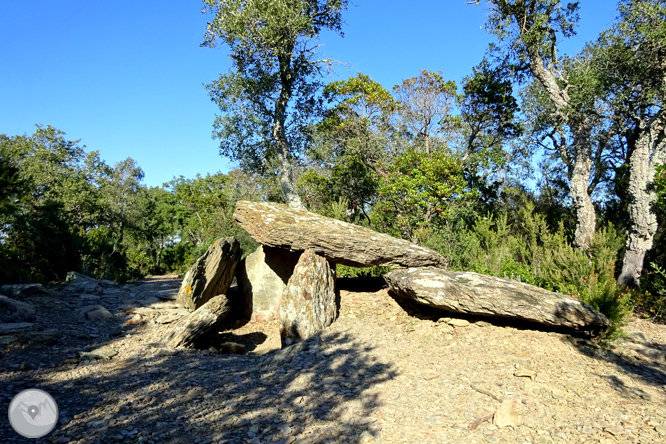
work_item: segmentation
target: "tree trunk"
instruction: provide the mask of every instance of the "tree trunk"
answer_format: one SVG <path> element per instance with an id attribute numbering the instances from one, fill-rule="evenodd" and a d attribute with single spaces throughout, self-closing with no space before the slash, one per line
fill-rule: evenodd
<path id="1" fill-rule="evenodd" d="M 666 159 L 666 140 L 665 136 L 666 116 L 661 110 L 655 117 L 646 122 L 641 122 L 639 133 L 630 161 L 630 179 L 628 189 L 630 200 L 629 212 L 630 224 L 621 274 L 618 278 L 618 284 L 636 287 L 640 286 L 640 281 L 645 253 L 652 248 L 654 236 L 658 227 L 657 217 L 654 208 L 657 198 L 654 182 L 656 169 L 656 164 L 663 163 Z"/>
<path id="2" fill-rule="evenodd" d="M 574 241 L 575 245 L 579 248 L 585 250 L 589 249 L 595 232 L 596 222 L 596 213 L 588 190 L 588 186 L 592 167 L 590 132 L 588 128 L 583 124 L 580 128 L 572 128 L 573 132 L 575 149 L 575 162 L 571 171 L 570 178 L 570 195 L 573 201 L 577 220 Z"/>
<path id="3" fill-rule="evenodd" d="M 292 158 L 289 148 L 289 143 L 286 135 L 285 126 L 287 106 L 292 94 L 292 87 L 293 77 L 290 64 L 291 64 L 290 56 L 283 56 L 279 58 L 281 79 L 282 85 L 280 95 L 275 106 L 275 110 L 272 134 L 276 145 L 279 162 L 279 168 L 281 175 L 281 187 L 285 201 L 290 207 L 299 208 L 304 208 L 304 207 L 294 185 Z"/>
<path id="4" fill-rule="evenodd" d="M 579 249 L 589 249 L 596 227 L 596 215 L 588 189 L 592 163 L 591 131 L 586 116 L 578 114 L 571 115 L 567 110 L 570 104 L 570 100 L 566 87 L 562 87 L 552 69 L 546 69 L 543 59 L 537 52 L 528 50 L 530 58 L 530 67 L 533 74 L 546 90 L 558 114 L 569 127 L 573 134 L 573 144 L 574 152 L 573 159 L 568 159 L 563 154 L 563 160 L 569 166 L 570 195 L 573 201 L 577 220 L 574 243 Z"/>

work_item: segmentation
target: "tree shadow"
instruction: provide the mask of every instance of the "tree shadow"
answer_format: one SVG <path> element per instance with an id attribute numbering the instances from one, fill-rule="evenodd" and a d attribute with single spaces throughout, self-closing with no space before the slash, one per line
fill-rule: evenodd
<path id="1" fill-rule="evenodd" d="M 615 365 L 626 373 L 646 384 L 660 388 L 666 387 L 666 343 L 648 341 L 640 334 L 632 337 L 623 344 L 599 344 L 592 341 L 580 338 L 562 338 L 567 342 L 571 343 L 579 352 L 591 358 Z M 638 388 L 629 386 L 615 376 L 598 374 L 603 378 L 624 397 L 649 399 L 649 395 Z"/>
<path id="2" fill-rule="evenodd" d="M 372 426 L 372 412 L 382 404 L 369 389 L 398 376 L 391 363 L 380 361 L 371 356 L 372 349 L 346 334 L 325 332 L 288 348 L 261 355 L 221 355 L 197 351 L 174 352 L 147 347 L 133 359 L 84 363 L 80 366 L 93 366 L 90 371 L 75 377 L 63 370 L 48 380 L 33 378 L 10 379 L 5 381 L 14 394 L 25 389 L 37 387 L 50 393 L 58 403 L 63 423 L 58 425 L 55 432 L 45 438 L 29 440 L 16 436 L 6 421 L 0 422 L 0 434 L 5 442 L 50 442 L 61 437 L 70 437 L 80 443 L 105 443 L 123 439 L 135 442 L 143 437 L 159 443 L 264 442 L 288 443 L 291 436 L 304 439 L 309 443 L 356 442 L 380 432 Z M 4 392 L 3 407 L 6 411 L 10 397 Z"/>

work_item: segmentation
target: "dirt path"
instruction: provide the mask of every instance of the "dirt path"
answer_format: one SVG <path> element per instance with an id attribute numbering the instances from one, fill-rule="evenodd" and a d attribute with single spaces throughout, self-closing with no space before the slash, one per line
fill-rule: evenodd
<path id="1" fill-rule="evenodd" d="M 392 299 L 385 289 L 367 288 L 363 291 L 341 291 L 341 316 L 323 335 L 281 351 L 276 323 L 250 324 L 221 336 L 220 341 L 244 342 L 251 351 L 245 355 L 227 355 L 204 351 L 165 350 L 158 342 L 172 321 L 183 314 L 168 298 L 175 295 L 179 283 L 174 275 L 103 289 L 85 297 L 62 290 L 57 298 L 36 296 L 24 299 L 37 307 L 37 325 L 59 330 L 58 340 L 49 346 L 8 344 L 0 355 L 0 398 L 5 412 L 12 397 L 23 389 L 40 388 L 52 394 L 60 408 L 60 424 L 45 438 L 29 441 L 13 433 L 6 419 L 0 420 L 0 442 L 89 443 L 129 442 L 150 443 L 526 443 L 666 443 L 666 327 L 636 319 L 625 329 L 631 336 L 610 349 L 601 349 L 588 342 L 558 333 L 519 329 L 473 320 L 467 325 L 459 319 L 414 317 Z M 114 317 L 98 321 L 83 320 L 79 308 L 92 302 L 107 308 Z M 493 424 L 492 416 L 505 399 L 515 426 L 499 427 Z M 112 359 L 83 359 L 79 353 L 100 350 Z"/>

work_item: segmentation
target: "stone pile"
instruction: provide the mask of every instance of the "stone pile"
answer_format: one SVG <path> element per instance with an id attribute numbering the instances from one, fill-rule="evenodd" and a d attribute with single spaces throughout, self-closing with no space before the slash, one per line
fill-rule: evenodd
<path id="1" fill-rule="evenodd" d="M 239 201 L 234 214 L 235 219 L 261 246 L 243 260 L 239 242 L 232 238 L 216 241 L 188 272 L 179 291 L 177 302 L 192 313 L 177 322 L 163 341 L 170 346 L 206 347 L 205 338 L 225 321 L 279 321 L 283 347 L 307 339 L 333 323 L 338 315 L 335 264 L 363 267 L 386 265 L 399 268 L 385 276 L 394 297 L 412 300 L 423 305 L 450 312 L 482 316 L 510 318 L 551 326 L 582 330 L 598 331 L 608 326 L 608 320 L 589 306 L 559 294 L 517 282 L 473 273 L 454 273 L 446 271 L 447 260 L 437 252 L 375 231 L 281 204 Z M 238 287 L 231 287 L 235 277 Z"/>

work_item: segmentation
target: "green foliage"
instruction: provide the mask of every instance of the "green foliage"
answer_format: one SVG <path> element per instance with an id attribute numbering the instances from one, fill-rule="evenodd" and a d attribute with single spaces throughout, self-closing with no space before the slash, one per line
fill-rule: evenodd
<path id="1" fill-rule="evenodd" d="M 645 262 L 650 266 L 645 266 L 641 280 L 641 288 L 632 292 L 632 298 L 640 314 L 662 322 L 666 321 L 666 251 L 663 247 L 666 243 L 666 166 L 658 165 L 655 182 L 658 198 L 655 207 L 660 228 L 655 237 L 653 249 L 646 256 Z"/>
<path id="2" fill-rule="evenodd" d="M 374 277 L 383 276 L 391 271 L 391 267 L 379 266 L 375 266 L 364 268 L 360 268 L 347 266 L 338 264 L 336 267 L 336 273 L 337 277 L 345 278 L 352 277 Z"/>
<path id="3" fill-rule="evenodd" d="M 520 136 L 523 128 L 516 118 L 519 108 L 516 100 L 513 95 L 513 89 L 507 69 L 501 66 L 493 67 L 485 58 L 473 71 L 473 75 L 464 79 L 463 93 L 458 99 L 460 114 L 458 121 L 461 141 L 461 156 L 469 173 L 470 178 L 477 182 L 477 186 L 482 187 L 486 178 L 508 166 L 510 159 L 517 157 L 517 153 L 510 153 L 507 149 L 507 142 Z"/>
<path id="4" fill-rule="evenodd" d="M 191 179 L 180 178 L 172 180 L 167 188 L 147 188 L 142 184 L 143 172 L 133 159 L 129 158 L 111 167 L 102 162 L 97 152 L 85 153 L 76 141 L 67 141 L 63 132 L 51 127 L 38 126 L 35 134 L 10 137 L 0 134 L 0 163 L 3 167 L 0 178 L 0 282 L 45 281 L 62 279 L 70 271 L 81 271 L 94 277 L 125 281 L 149 274 L 185 270 L 216 238 L 236 236 L 247 254 L 258 246 L 231 218 L 237 200 L 275 196 L 274 183 L 235 171 Z"/>
<path id="5" fill-rule="evenodd" d="M 398 110 L 401 117 L 401 124 L 407 127 L 413 139 L 415 149 L 424 151 L 427 153 L 449 149 L 448 143 L 453 139 L 453 131 L 454 127 L 451 114 L 455 100 L 457 97 L 455 81 L 445 81 L 440 72 L 422 70 L 419 76 L 404 80 L 402 84 L 394 86 L 393 90 L 399 104 Z"/>
<path id="6" fill-rule="evenodd" d="M 220 40 L 228 46 L 232 69 L 207 87 L 211 98 L 220 108 L 222 115 L 217 117 L 214 126 L 214 137 L 219 138 L 221 154 L 239 162 L 244 170 L 270 175 L 279 170 L 285 199 L 291 205 L 302 206 L 294 189 L 292 172 L 294 160 L 303 154 L 310 141 L 309 126 L 322 111 L 319 93 L 322 86 L 320 78 L 331 61 L 317 58 L 317 45 L 310 43 L 323 31 L 341 32 L 342 12 L 347 6 L 347 0 L 203 0 L 214 17 L 207 25 L 203 46 L 215 47 Z"/>
<path id="7" fill-rule="evenodd" d="M 343 199 L 346 205 L 343 220 L 355 222 L 368 217 L 365 213 L 365 209 L 374 201 L 378 184 L 377 176 L 368 169 L 357 155 L 351 154 L 338 157 L 338 163 L 325 175 L 314 170 L 309 170 L 301 176 L 298 185 L 305 203 L 310 210 L 329 216 L 339 218 L 335 215 L 342 210 L 336 208 Z"/>
<path id="8" fill-rule="evenodd" d="M 391 149 L 392 141 L 396 131 L 391 121 L 391 117 L 398 109 L 398 104 L 389 92 L 383 86 L 366 75 L 358 72 L 358 75 L 343 81 L 333 82 L 326 86 L 324 94 L 332 106 L 327 112 L 317 129 L 327 143 L 332 145 L 333 156 L 337 158 L 348 156 L 359 160 L 372 171 L 381 175 L 394 154 Z"/>
<path id="9" fill-rule="evenodd" d="M 385 227 L 397 229 L 404 239 L 415 241 L 414 230 L 419 227 L 427 227 L 436 223 L 445 216 L 452 206 L 459 205 L 460 201 L 474 194 L 467 189 L 460 161 L 440 152 L 430 154 L 420 153 L 410 150 L 397 157 L 393 164 L 389 166 L 387 174 L 378 189 L 379 200 L 375 207 L 375 214 L 379 215 Z"/>
<path id="10" fill-rule="evenodd" d="M 440 252 L 450 260 L 452 270 L 466 270 L 513 279 L 572 296 L 602 312 L 612 321 L 612 327 L 605 335 L 614 335 L 624 323 L 631 312 L 628 296 L 615 283 L 615 265 L 618 253 L 624 245 L 624 237 L 618 234 L 612 225 L 597 231 L 590 250 L 586 252 L 572 246 L 561 223 L 555 231 L 549 227 L 543 215 L 535 212 L 534 204 L 528 202 L 524 207 L 518 210 L 510 225 L 507 213 L 496 215 L 490 214 L 476 219 L 470 227 L 457 221 L 429 233 L 424 244 Z"/>

